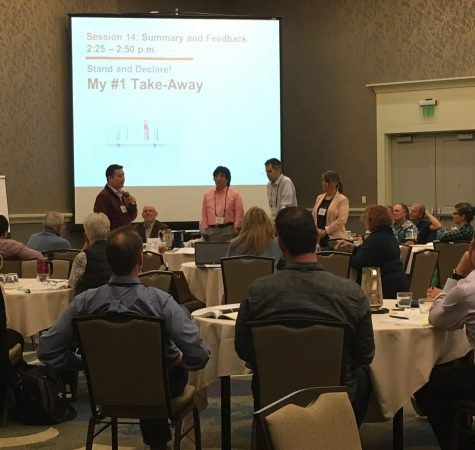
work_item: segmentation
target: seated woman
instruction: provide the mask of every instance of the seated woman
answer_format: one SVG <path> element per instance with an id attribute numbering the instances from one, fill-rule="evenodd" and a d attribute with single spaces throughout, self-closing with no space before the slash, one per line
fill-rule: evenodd
<path id="1" fill-rule="evenodd" d="M 107 283 L 112 273 L 110 266 L 107 260 L 105 251 L 106 245 L 106 240 L 110 231 L 110 222 L 106 215 L 102 213 L 92 213 L 85 219 L 84 224 L 85 243 L 81 252 L 76 257 L 73 262 L 68 284 L 75 290 L 77 294 L 88 289 L 99 287 Z"/>
<path id="2" fill-rule="evenodd" d="M 381 272 L 382 289 L 384 298 L 396 298 L 396 292 L 408 291 L 409 280 L 405 273 L 400 257 L 400 249 L 391 227 L 392 222 L 392 218 L 386 206 L 372 205 L 365 210 L 364 216 L 364 220 L 366 228 L 370 233 L 361 246 L 355 247 L 350 243 L 346 241 L 339 241 L 336 247 L 341 249 L 348 248 L 353 250 L 350 262 L 350 266 L 357 270 L 357 282 L 361 283 L 362 268 L 367 267 L 379 267 Z"/>
<path id="3" fill-rule="evenodd" d="M 440 242 L 448 242 L 471 241 L 474 236 L 474 229 L 470 223 L 472 221 L 474 213 L 474 208 L 468 203 L 459 203 L 454 206 L 454 210 L 452 213 L 454 224 L 459 229 L 444 233 L 440 238 Z"/>
<path id="4" fill-rule="evenodd" d="M 275 232 L 274 227 L 269 217 L 264 210 L 258 207 L 251 207 L 245 214 L 243 220 L 243 225 L 239 235 L 230 241 L 228 251 L 226 256 L 248 255 L 257 256 L 273 257 L 275 261 L 275 268 L 282 257 L 280 249 L 274 236 Z"/>

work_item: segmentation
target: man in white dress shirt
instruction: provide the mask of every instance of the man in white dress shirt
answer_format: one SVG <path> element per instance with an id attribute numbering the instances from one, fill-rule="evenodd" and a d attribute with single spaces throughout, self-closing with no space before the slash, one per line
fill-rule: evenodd
<path id="1" fill-rule="evenodd" d="M 454 400 L 475 400 L 475 366 L 473 362 L 468 365 L 454 365 L 450 363 L 437 366 L 433 369 L 428 383 L 415 394 L 417 402 L 428 418 L 442 450 L 452 449 L 451 445 L 455 413 Z M 446 330 L 454 330 L 461 329 L 465 326 L 467 336 L 472 345 L 475 346 L 475 241 L 472 241 L 470 248 L 464 255 L 452 274 L 447 280 L 443 290 L 432 288 L 428 290 L 427 297 L 435 300 L 429 314 L 429 321 L 434 327 Z M 458 449 L 475 449 L 474 439 L 463 433 Z"/>
<path id="2" fill-rule="evenodd" d="M 275 158 L 271 158 L 265 162 L 266 173 L 269 180 L 267 187 L 267 195 L 272 219 L 274 220 L 280 210 L 292 206 L 298 206 L 295 187 L 291 179 L 282 173 L 282 165 L 281 161 Z"/>

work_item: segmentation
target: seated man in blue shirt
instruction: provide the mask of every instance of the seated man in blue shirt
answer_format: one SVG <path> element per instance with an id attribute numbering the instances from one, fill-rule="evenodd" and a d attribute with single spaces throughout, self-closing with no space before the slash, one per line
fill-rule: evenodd
<path id="1" fill-rule="evenodd" d="M 424 205 L 420 203 L 414 203 L 410 208 L 410 212 L 409 216 L 411 221 L 417 228 L 417 244 L 426 244 L 435 240 L 437 235 L 437 231 L 441 229 L 442 225 L 440 221 L 428 211 Z"/>
<path id="2" fill-rule="evenodd" d="M 158 317 L 165 320 L 167 336 L 167 353 L 169 364 L 169 379 L 171 396 L 175 397 L 181 394 L 187 382 L 187 374 L 189 370 L 198 370 L 205 366 L 209 358 L 209 349 L 199 336 L 198 330 L 186 313 L 170 295 L 156 288 L 142 285 L 138 277 L 143 262 L 142 241 L 137 232 L 127 228 L 118 228 L 112 232 L 107 241 L 106 255 L 113 272 L 108 284 L 95 289 L 91 289 L 79 294 L 50 330 L 41 336 L 38 354 L 39 361 L 56 368 L 73 370 L 81 368 L 81 359 L 73 350 L 73 339 L 72 318 L 87 315 L 110 313 L 133 313 Z M 159 420 L 143 419 L 140 424 L 144 442 L 153 449 L 166 449 L 171 436 L 167 420 Z"/>

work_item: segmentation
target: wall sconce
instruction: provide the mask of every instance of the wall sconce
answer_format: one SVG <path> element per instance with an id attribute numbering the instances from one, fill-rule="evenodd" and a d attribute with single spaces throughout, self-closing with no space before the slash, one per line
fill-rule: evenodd
<path id="1" fill-rule="evenodd" d="M 419 106 L 422 108 L 422 112 L 424 117 L 431 117 L 433 116 L 435 111 L 435 107 L 437 104 L 437 100 L 435 99 L 429 99 L 431 98 L 423 100 L 418 101 Z"/>

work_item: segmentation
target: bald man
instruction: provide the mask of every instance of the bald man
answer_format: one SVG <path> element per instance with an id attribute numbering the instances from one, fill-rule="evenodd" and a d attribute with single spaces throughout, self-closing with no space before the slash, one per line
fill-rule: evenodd
<path id="1" fill-rule="evenodd" d="M 158 213 L 156 209 L 153 205 L 144 205 L 142 213 L 143 223 L 137 223 L 135 226 L 137 231 L 141 237 L 144 244 L 148 238 L 156 238 L 160 237 L 159 232 L 170 228 L 169 226 L 157 220 L 156 220 Z"/>

